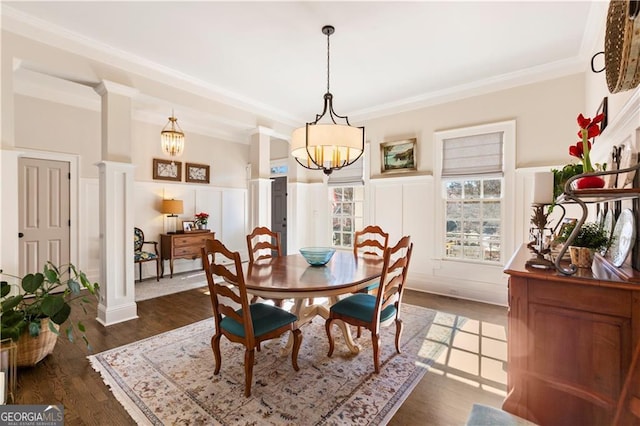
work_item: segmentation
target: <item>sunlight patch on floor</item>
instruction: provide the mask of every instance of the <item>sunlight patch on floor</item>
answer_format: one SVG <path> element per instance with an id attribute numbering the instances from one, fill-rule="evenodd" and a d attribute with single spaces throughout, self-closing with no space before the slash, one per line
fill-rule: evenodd
<path id="1" fill-rule="evenodd" d="M 430 373 L 437 374 L 487 392 L 506 397 L 507 374 L 506 369 L 507 356 L 506 331 L 504 326 L 499 325 L 449 314 L 439 313 L 434 320 L 420 353 L 426 357 L 428 351 L 427 346 L 435 344 L 441 345 L 445 348 L 430 368 Z M 443 342 L 442 336 L 450 336 Z"/>

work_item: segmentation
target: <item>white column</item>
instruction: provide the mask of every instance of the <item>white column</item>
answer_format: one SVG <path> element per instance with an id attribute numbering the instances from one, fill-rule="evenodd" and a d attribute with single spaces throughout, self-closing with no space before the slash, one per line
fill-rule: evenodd
<path id="1" fill-rule="evenodd" d="M 137 307 L 135 300 L 133 249 L 133 214 L 134 168 L 133 164 L 104 161 L 98 164 L 99 169 L 100 195 L 100 238 L 101 258 L 100 271 L 101 299 L 98 306 L 98 321 L 105 326 L 137 318 Z"/>
<path id="2" fill-rule="evenodd" d="M 96 165 L 99 169 L 100 211 L 100 274 L 101 296 L 98 308 L 98 321 L 105 326 L 137 318 L 137 307 L 135 300 L 133 243 L 133 215 L 134 167 L 131 162 L 132 97 L 139 93 L 135 89 L 112 82 L 104 81 L 94 90 L 102 97 L 101 110 L 101 147 L 102 161 Z"/>
<path id="3" fill-rule="evenodd" d="M 259 126 L 251 136 L 251 142 L 250 153 L 251 165 L 250 176 L 248 184 L 249 204 L 249 226 L 251 231 L 257 226 L 265 226 L 271 228 L 271 198 L 272 182 L 270 178 L 270 147 L 272 130 L 264 127 Z"/>

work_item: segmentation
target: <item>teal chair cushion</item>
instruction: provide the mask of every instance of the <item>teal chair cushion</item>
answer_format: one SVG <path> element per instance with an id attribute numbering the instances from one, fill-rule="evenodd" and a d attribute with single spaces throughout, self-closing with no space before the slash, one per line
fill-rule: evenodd
<path id="1" fill-rule="evenodd" d="M 297 321 L 297 316 L 287 311 L 277 307 L 261 303 L 250 304 L 250 309 L 254 331 L 254 336 L 258 337 L 287 324 Z M 244 327 L 234 319 L 229 317 L 224 317 L 220 324 L 221 328 L 237 336 L 245 337 Z M 236 311 L 242 317 L 242 308 Z"/>
<path id="2" fill-rule="evenodd" d="M 135 262 L 138 262 L 150 260 L 157 258 L 157 254 L 153 253 L 141 251 L 137 251 L 139 252 L 134 252 Z"/>
<path id="3" fill-rule="evenodd" d="M 360 290 L 362 293 L 366 293 L 370 292 L 370 291 L 378 288 L 379 286 L 379 281 L 377 282 L 372 283 Z"/>
<path id="4" fill-rule="evenodd" d="M 500 409 L 480 404 L 474 404 L 466 422 L 466 426 L 521 426 L 536 425 L 527 420 L 514 415 Z"/>
<path id="5" fill-rule="evenodd" d="M 367 322 L 373 321 L 372 320 L 375 307 L 376 296 L 363 293 L 357 293 L 341 300 L 331 307 L 331 311 L 339 314 L 348 316 Z M 380 321 L 383 322 L 393 317 L 396 313 L 396 309 L 395 305 L 388 305 L 381 313 Z"/>

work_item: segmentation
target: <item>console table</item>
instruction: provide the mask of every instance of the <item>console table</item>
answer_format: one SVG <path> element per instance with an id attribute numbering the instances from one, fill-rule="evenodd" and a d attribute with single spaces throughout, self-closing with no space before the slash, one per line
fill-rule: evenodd
<path id="1" fill-rule="evenodd" d="M 600 425 L 611 424 L 615 411 L 615 404 L 631 362 L 632 350 L 640 339 L 640 273 L 625 265 L 619 269 L 609 265 L 606 259 L 597 256 L 591 269 L 580 268 L 574 276 L 568 276 L 553 270 L 544 270 L 525 267 L 525 263 L 533 254 L 523 245 L 513 256 L 505 270 L 509 276 L 508 351 L 508 395 L 503 405 L 505 410 L 542 425 Z M 631 393 L 640 396 L 640 383 L 634 383 Z"/>
<path id="2" fill-rule="evenodd" d="M 192 259 L 201 258 L 201 249 L 204 245 L 206 240 L 213 240 L 215 237 L 215 233 L 208 230 L 202 230 L 198 231 L 192 231 L 183 233 L 169 234 L 161 234 L 161 261 L 163 266 L 162 271 L 162 276 L 164 276 L 164 261 L 169 259 L 170 265 L 170 277 L 173 278 L 173 267 L 175 259 Z"/>

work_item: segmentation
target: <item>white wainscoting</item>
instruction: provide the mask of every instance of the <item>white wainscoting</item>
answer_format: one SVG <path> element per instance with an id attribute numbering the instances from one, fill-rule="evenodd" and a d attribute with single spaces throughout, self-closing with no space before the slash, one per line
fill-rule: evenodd
<path id="1" fill-rule="evenodd" d="M 438 255 L 435 227 L 437 226 L 435 208 L 437 201 L 434 191 L 434 180 L 432 176 L 415 176 L 371 180 L 369 187 L 369 211 L 370 222 L 382 226 L 390 235 L 390 243 L 394 243 L 403 235 L 411 235 L 414 246 L 407 287 L 415 290 L 507 306 L 508 293 L 507 286 L 507 277 L 503 272 L 504 267 L 508 262 L 513 250 L 505 250 L 502 265 L 490 265 L 441 259 Z M 533 176 L 536 171 L 549 171 L 552 167 L 518 168 L 515 174 L 514 208 L 515 216 L 510 222 L 513 229 L 504 229 L 505 235 L 514 235 L 510 246 L 516 249 L 529 240 Z M 577 217 L 576 206 L 567 206 L 567 217 Z M 556 218 L 560 210 L 558 209 L 551 218 Z"/>
<path id="2" fill-rule="evenodd" d="M 134 182 L 134 226 L 141 228 L 145 234 L 145 239 L 160 242 L 160 234 L 170 230 L 171 222 L 160 211 L 161 202 L 163 198 L 184 200 L 184 213 L 177 219 L 177 228 L 181 229 L 182 220 L 193 220 L 196 213 L 203 211 L 210 214 L 208 228 L 216 233 L 216 237 L 225 243 L 230 249 L 243 253 L 243 258 L 247 258 L 245 236 L 248 232 L 247 207 L 247 190 L 242 188 L 225 188 L 185 184 L 169 184 L 153 182 Z M 99 279 L 99 230 L 98 226 L 99 184 L 98 179 L 80 179 L 80 259 L 86 273 L 93 282 Z M 174 264 L 174 273 L 201 269 L 201 260 L 177 259 Z M 145 262 L 142 269 L 143 278 L 155 277 L 155 262 Z M 137 266 L 134 272 L 135 280 L 139 280 Z M 168 274 L 169 264 L 165 261 L 165 270 Z"/>

